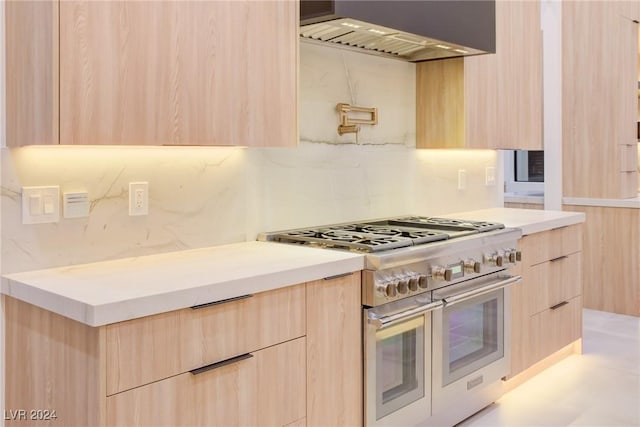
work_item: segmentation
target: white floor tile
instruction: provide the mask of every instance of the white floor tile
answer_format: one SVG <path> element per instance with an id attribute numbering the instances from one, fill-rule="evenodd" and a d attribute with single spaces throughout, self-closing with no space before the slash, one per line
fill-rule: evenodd
<path id="1" fill-rule="evenodd" d="M 593 427 L 640 426 L 640 318 L 585 309 L 583 317 L 583 354 L 571 356 L 543 372 L 505 395 L 494 404 L 460 424 L 465 427 L 535 427 L 588 426 Z"/>

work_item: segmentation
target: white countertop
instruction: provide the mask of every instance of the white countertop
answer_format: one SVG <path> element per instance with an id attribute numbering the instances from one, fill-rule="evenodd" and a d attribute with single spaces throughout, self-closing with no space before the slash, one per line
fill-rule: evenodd
<path id="1" fill-rule="evenodd" d="M 637 197 L 626 199 L 608 199 L 586 198 L 563 197 L 563 204 L 569 205 L 588 206 L 611 207 L 640 209 L 640 192 Z"/>
<path id="2" fill-rule="evenodd" d="M 91 326 L 100 326 L 248 294 L 260 292 L 364 269 L 364 255 L 345 251 L 312 248 L 296 245 L 255 241 L 198 249 L 10 274 L 3 277 L 1 291 L 5 294 Z M 584 213 L 501 208 L 493 208 L 445 215 L 454 218 L 500 222 L 509 227 L 521 228 L 524 235 L 582 222 L 586 219 Z"/>
<path id="3" fill-rule="evenodd" d="M 543 210 L 504 208 L 491 208 L 480 210 L 460 212 L 449 214 L 444 216 L 452 218 L 486 221 L 499 222 L 510 228 L 518 228 L 522 229 L 523 236 L 552 229 L 584 222 L 586 214 L 574 212 Z"/>
<path id="4" fill-rule="evenodd" d="M 92 326 L 99 326 L 248 294 L 255 293 L 360 270 L 364 267 L 364 255 L 348 252 L 258 241 L 108 261 L 4 275 L 1 291 L 5 294 Z"/>
<path id="5" fill-rule="evenodd" d="M 539 204 L 544 204 L 544 195 L 539 192 L 525 192 L 523 193 L 504 193 L 503 197 L 505 202 L 516 203 Z"/>

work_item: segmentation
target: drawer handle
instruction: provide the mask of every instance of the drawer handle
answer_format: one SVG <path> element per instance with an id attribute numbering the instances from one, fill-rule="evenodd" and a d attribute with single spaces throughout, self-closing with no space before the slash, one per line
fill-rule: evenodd
<path id="1" fill-rule="evenodd" d="M 189 371 L 192 375 L 196 375 L 225 366 L 232 364 L 254 357 L 252 354 L 249 353 L 238 356 L 219 362 L 208 365 Z"/>
<path id="2" fill-rule="evenodd" d="M 323 278 L 323 280 L 331 280 L 343 277 L 346 277 L 352 274 L 354 272 L 347 272 L 349 273 L 345 273 L 336 275 Z"/>
<path id="3" fill-rule="evenodd" d="M 222 304 L 249 298 L 253 296 L 253 294 L 246 294 L 248 295 L 244 295 L 236 297 L 226 299 L 193 306 L 190 308 L 195 310 L 209 307 Z"/>
<path id="4" fill-rule="evenodd" d="M 550 310 L 555 310 L 565 305 L 569 304 L 569 302 L 567 301 L 563 301 L 551 307 L 550 306 Z"/>
<path id="5" fill-rule="evenodd" d="M 566 256 L 561 256 L 550 260 L 549 262 L 555 262 L 568 258 L 568 256 L 564 255 Z"/>

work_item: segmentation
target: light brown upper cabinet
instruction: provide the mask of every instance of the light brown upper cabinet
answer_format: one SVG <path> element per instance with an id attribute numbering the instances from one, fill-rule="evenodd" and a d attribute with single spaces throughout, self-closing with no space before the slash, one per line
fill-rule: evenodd
<path id="1" fill-rule="evenodd" d="M 416 144 L 418 148 L 503 148 L 537 150 L 542 149 L 542 42 L 539 1 L 497 1 L 496 6 L 496 54 L 492 54 L 438 61 L 430 61 L 417 64 L 417 90 Z"/>
<path id="2" fill-rule="evenodd" d="M 570 197 L 617 198 L 637 197 L 637 144 L 636 123 L 637 119 L 638 33 L 638 23 L 631 18 L 638 13 L 638 2 L 580 1 L 562 2 L 563 59 L 563 194 Z"/>
<path id="3" fill-rule="evenodd" d="M 49 2 L 35 3 L 41 10 L 40 21 L 54 23 L 47 40 L 34 40 L 38 43 L 54 44 L 50 67 L 55 71 L 59 60 L 59 96 L 51 101 L 58 116 L 59 134 L 54 129 L 50 143 L 67 144 L 296 146 L 297 142 L 298 3 L 291 1 L 107 1 L 62 1 L 51 7 Z M 46 139 L 27 136 L 8 141 L 13 145 L 40 144 Z"/>

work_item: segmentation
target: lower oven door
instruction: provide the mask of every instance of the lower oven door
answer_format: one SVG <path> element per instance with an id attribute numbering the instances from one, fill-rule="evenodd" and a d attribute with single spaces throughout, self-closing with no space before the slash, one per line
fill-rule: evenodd
<path id="1" fill-rule="evenodd" d="M 365 426 L 414 426 L 430 416 L 431 398 L 431 310 L 441 307 L 441 303 L 423 305 L 405 315 L 401 313 L 390 316 L 380 316 L 381 309 L 365 309 L 364 329 L 365 362 Z"/>
<path id="2" fill-rule="evenodd" d="M 491 403 L 501 395 L 501 378 L 508 375 L 510 367 L 510 286 L 520 280 L 520 276 L 510 277 L 497 276 L 488 280 L 486 285 L 458 294 L 444 296 L 444 308 L 435 313 L 433 319 L 433 413 L 456 412 L 457 421 L 452 419 L 454 423 L 460 421 Z"/>

